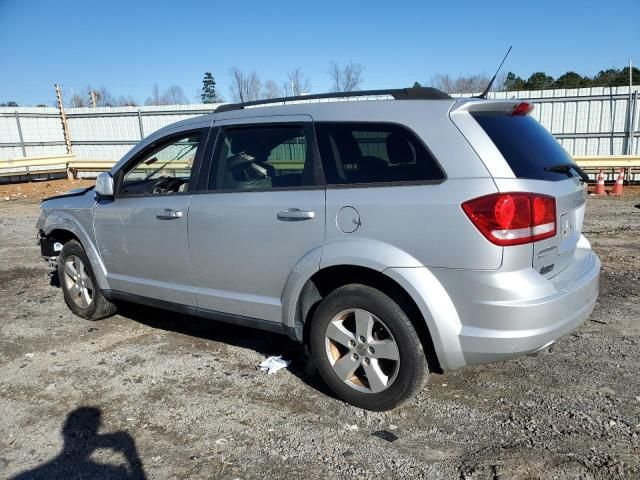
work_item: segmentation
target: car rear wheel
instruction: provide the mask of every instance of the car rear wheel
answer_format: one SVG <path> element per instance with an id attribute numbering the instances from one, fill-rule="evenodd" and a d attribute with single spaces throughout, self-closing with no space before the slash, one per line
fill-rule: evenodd
<path id="1" fill-rule="evenodd" d="M 72 312 L 81 317 L 90 320 L 96 320 L 113 315 L 116 310 L 116 306 L 105 298 L 99 288 L 86 253 L 80 243 L 72 239 L 63 246 L 58 261 L 58 275 L 66 303 Z"/>
<path id="2" fill-rule="evenodd" d="M 338 288 L 327 296 L 319 305 L 312 320 L 310 341 L 312 353 L 319 372 L 325 381 L 340 398 L 353 405 L 370 410 L 386 410 L 396 407 L 409 398 L 422 384 L 426 375 L 426 360 L 418 334 L 403 310 L 395 301 L 380 291 L 364 285 L 352 284 Z"/>

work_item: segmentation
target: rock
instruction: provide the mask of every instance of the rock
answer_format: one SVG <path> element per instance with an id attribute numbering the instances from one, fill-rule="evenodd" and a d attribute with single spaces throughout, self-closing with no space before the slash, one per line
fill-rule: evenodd
<path id="1" fill-rule="evenodd" d="M 379 438 L 389 442 L 393 442 L 397 440 L 398 438 L 395 434 L 389 431 L 385 430 L 378 430 L 380 431 L 373 432 L 372 435 Z"/>

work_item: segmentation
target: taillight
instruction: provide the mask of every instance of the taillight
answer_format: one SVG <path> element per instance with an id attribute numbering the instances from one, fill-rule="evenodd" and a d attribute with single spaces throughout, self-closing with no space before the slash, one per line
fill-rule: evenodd
<path id="1" fill-rule="evenodd" d="M 478 229 L 488 240 L 497 245 L 504 246 L 524 244 L 556 236 L 556 211 L 555 198 L 549 196 L 536 194 L 514 192 L 512 193 L 499 193 L 481 197 L 462 203 L 463 210 Z"/>
<path id="2" fill-rule="evenodd" d="M 522 102 L 517 105 L 517 106 L 512 109 L 511 115 L 526 115 L 530 113 L 533 109 L 533 104 L 526 102 Z"/>

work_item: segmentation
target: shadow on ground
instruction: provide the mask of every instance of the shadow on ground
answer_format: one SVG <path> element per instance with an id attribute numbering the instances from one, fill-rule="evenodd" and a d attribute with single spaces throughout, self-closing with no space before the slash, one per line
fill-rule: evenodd
<path id="1" fill-rule="evenodd" d="M 306 384 L 323 394 L 333 398 L 337 398 L 333 392 L 329 389 L 317 373 L 314 362 L 303 346 L 284 335 L 230 324 L 192 316 L 185 315 L 161 309 L 124 302 L 118 302 L 118 315 L 153 328 L 174 332 L 215 342 L 223 343 L 237 347 L 251 349 L 265 356 L 282 355 L 284 359 L 292 360 L 288 370 Z"/>
<path id="2" fill-rule="evenodd" d="M 79 407 L 68 414 L 62 430 L 64 442 L 62 451 L 54 458 L 33 469 L 23 472 L 12 478 L 12 480 L 49 480 L 62 479 L 69 480 L 80 479 L 87 480 L 92 479 L 99 480 L 142 480 L 146 479 L 142 462 L 138 454 L 134 439 L 127 432 L 123 431 L 102 434 L 98 433 L 101 426 L 101 409 L 94 407 Z M 97 449 L 106 449 L 122 454 L 126 462 L 115 465 L 96 462 L 90 458 Z"/>

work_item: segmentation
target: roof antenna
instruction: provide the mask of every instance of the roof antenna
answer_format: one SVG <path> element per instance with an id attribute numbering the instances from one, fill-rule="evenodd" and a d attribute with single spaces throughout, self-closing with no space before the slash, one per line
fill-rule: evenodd
<path id="1" fill-rule="evenodd" d="M 499 66 L 494 75 L 485 89 L 479 96 L 473 98 L 479 98 L 486 99 L 489 92 L 499 72 L 502 67 L 512 48 L 512 46 L 510 46 L 508 50 L 502 60 L 502 61 Z"/>

